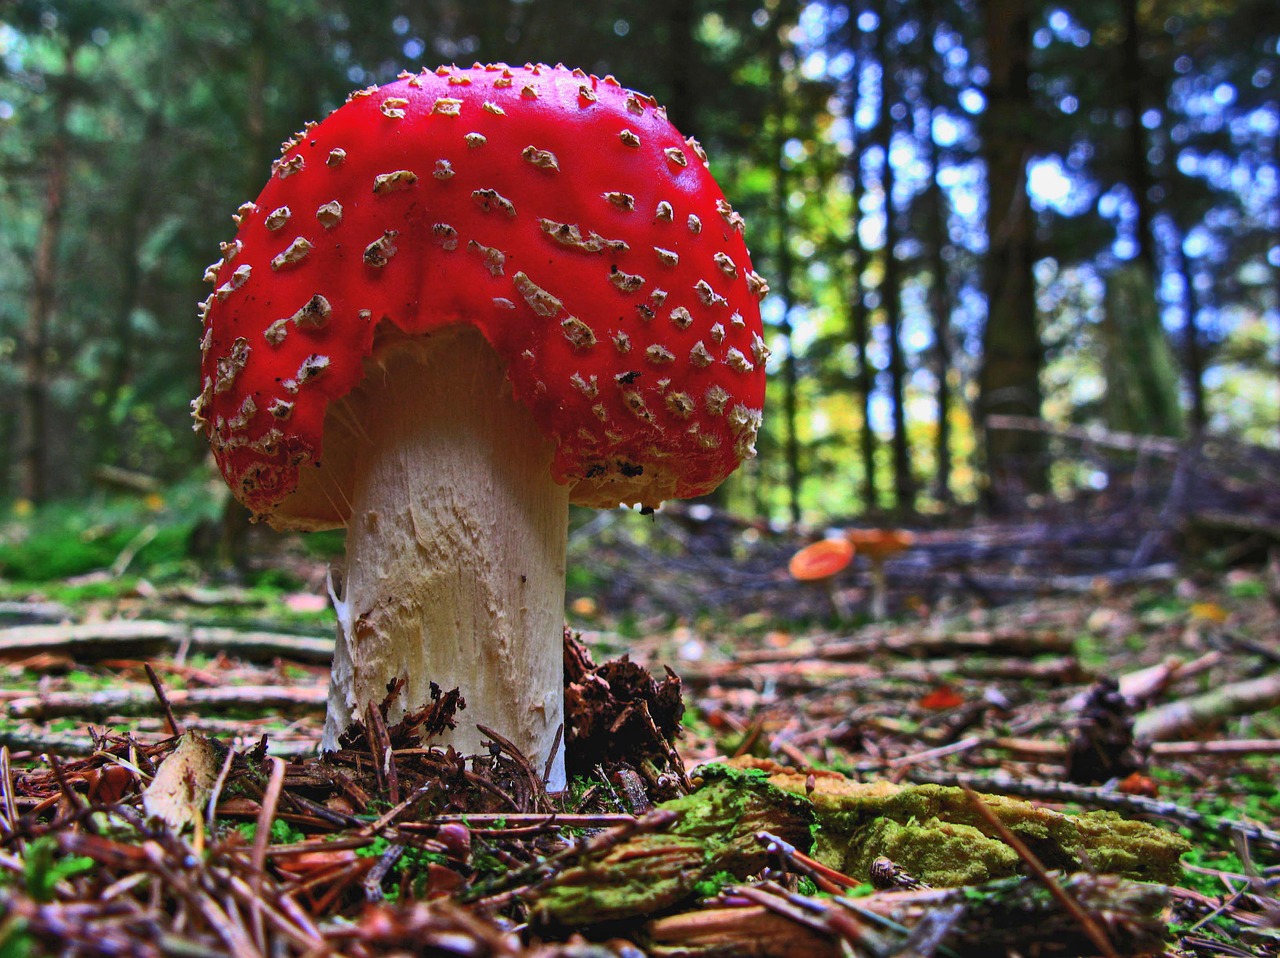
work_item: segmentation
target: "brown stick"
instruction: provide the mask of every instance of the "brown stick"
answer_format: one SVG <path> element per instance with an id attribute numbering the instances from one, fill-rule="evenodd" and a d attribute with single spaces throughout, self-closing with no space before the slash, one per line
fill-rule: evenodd
<path id="1" fill-rule="evenodd" d="M 255 935 L 260 951 L 266 953 L 265 933 L 261 908 L 263 880 L 267 850 L 271 839 L 271 828 L 277 809 L 284 782 L 286 763 L 275 757 L 271 757 L 272 768 L 257 820 L 251 859 L 252 870 L 250 874 L 250 882 L 253 893 L 250 905 Z"/>
<path id="2" fill-rule="evenodd" d="M 170 735 L 179 737 L 183 732 L 183 728 L 174 716 L 173 710 L 158 676 L 150 663 L 144 663 L 145 671 L 164 713 Z"/>

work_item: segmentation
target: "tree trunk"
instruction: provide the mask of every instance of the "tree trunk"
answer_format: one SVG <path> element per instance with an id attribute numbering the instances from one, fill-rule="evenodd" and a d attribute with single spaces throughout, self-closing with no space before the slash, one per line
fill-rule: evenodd
<path id="1" fill-rule="evenodd" d="M 124 386 L 132 380 L 134 357 L 133 313 L 138 304 L 142 283 L 142 266 L 139 259 L 139 249 L 148 196 L 153 187 L 155 172 L 153 158 L 163 131 L 159 113 L 153 113 L 146 118 L 146 128 L 122 215 L 116 246 L 119 264 L 119 285 L 112 325 L 112 339 L 106 373 L 102 385 L 102 399 L 97 414 L 97 428 L 94 440 L 94 461 L 102 465 L 116 459 L 120 455 L 121 429 L 112 423 Z"/>
<path id="2" fill-rule="evenodd" d="M 1189 258 L 1184 251 L 1179 258 L 1184 289 L 1183 296 L 1183 363 L 1186 387 L 1191 399 L 1190 425 L 1192 434 L 1199 437 L 1207 425 L 1207 413 L 1203 380 L 1204 360 L 1198 320 L 1198 303 L 1194 283 L 1194 272 Z"/>
<path id="3" fill-rule="evenodd" d="M 891 115 L 891 102 L 896 95 L 896 85 L 892 79 L 893 67 L 889 62 L 889 51 L 887 41 L 887 3 L 882 2 L 877 5 L 880 23 L 877 30 L 876 55 L 881 67 L 881 96 L 877 129 L 877 143 L 883 152 L 882 192 L 885 218 L 882 279 L 879 289 L 885 320 L 891 390 L 893 434 L 891 443 L 895 489 L 895 509 L 901 516 L 915 512 L 916 492 L 905 420 L 905 386 L 906 372 L 901 340 L 901 268 L 896 255 L 898 224 L 893 199 L 895 171 L 889 156 L 896 124 Z"/>
<path id="4" fill-rule="evenodd" d="M 773 107 L 774 139 L 772 150 L 774 173 L 772 205 L 776 230 L 775 240 L 776 258 L 776 291 L 783 304 L 784 312 L 778 328 L 785 341 L 785 353 L 782 369 L 784 432 L 784 450 L 788 511 L 791 523 L 800 523 L 800 466 L 799 462 L 797 372 L 790 312 L 793 304 L 792 277 L 793 266 L 789 244 L 790 224 L 787 173 L 784 151 L 787 139 L 786 120 L 788 114 L 782 58 L 782 31 L 789 20 L 787 16 L 788 7 L 784 5 L 778 12 L 770 28 L 770 84 Z"/>
<path id="5" fill-rule="evenodd" d="M 1136 238 L 1138 245 L 1138 260 L 1146 268 L 1155 288 L 1157 273 L 1151 192 L 1153 179 L 1147 156 L 1147 140 L 1142 122 L 1146 99 L 1145 94 L 1146 78 L 1141 56 L 1141 40 L 1138 5 L 1138 0 L 1124 0 L 1125 39 L 1123 43 L 1122 64 L 1125 107 L 1129 115 L 1127 175 L 1129 188 L 1137 211 Z"/>
<path id="6" fill-rule="evenodd" d="M 946 219 L 946 199 L 939 177 L 938 148 L 930 125 L 923 142 L 926 154 L 929 182 L 927 198 L 928 236 L 931 276 L 929 306 L 934 328 L 936 384 L 935 495 L 943 507 L 953 504 L 951 484 L 951 434 L 949 417 L 951 406 L 949 377 L 952 365 L 950 318 L 951 304 L 945 256 L 949 243 Z M 930 107 L 930 117 L 941 101 L 939 86 L 943 68 L 940 56 L 935 53 L 929 57 L 927 91 Z M 928 0 L 925 9 L 926 18 L 935 24 L 935 32 L 942 29 L 933 0 Z"/>
<path id="7" fill-rule="evenodd" d="M 246 196 L 256 196 L 269 162 L 266 109 L 270 39 L 268 35 L 264 9 L 260 0 L 254 0 L 248 15 L 250 26 L 250 45 L 246 55 L 246 90 L 243 120 L 246 147 L 244 164 L 241 170 Z M 216 553 L 218 564 L 240 576 L 248 571 L 249 559 L 248 541 L 252 514 L 232 496 L 227 496 L 219 520 L 219 538 Z"/>
<path id="8" fill-rule="evenodd" d="M 1276 319 L 1277 346 L 1276 351 L 1276 388 L 1280 390 L 1280 260 L 1272 258 L 1271 263 L 1272 293 L 1273 291 L 1272 312 Z M 1273 100 L 1270 106 L 1273 133 L 1270 145 L 1270 160 L 1273 169 L 1280 168 L 1280 100 Z M 1280 221 L 1280 192 L 1272 191 L 1273 222 Z M 1280 430 L 1277 434 L 1277 443 L 1280 444 Z"/>
<path id="9" fill-rule="evenodd" d="M 50 91 L 53 98 L 54 134 L 48 153 L 48 168 L 42 214 L 32 266 L 32 289 L 27 324 L 23 334 L 24 360 L 22 406 L 19 447 L 20 473 L 20 496 L 34 503 L 42 503 L 47 497 L 47 464 L 45 447 L 48 411 L 48 365 L 49 329 L 56 306 L 59 248 L 61 238 L 69 156 L 69 136 L 67 124 L 74 73 L 75 47 L 65 52 L 65 73 L 58 80 L 51 78 Z"/>
<path id="10" fill-rule="evenodd" d="M 856 117 L 860 105 L 860 64 L 852 73 L 848 115 L 853 145 L 847 166 L 850 183 L 850 247 L 851 251 L 850 330 L 856 362 L 855 393 L 862 420 L 859 446 L 862 468 L 862 482 L 861 495 L 864 511 L 875 512 L 879 507 L 879 497 L 875 466 L 876 436 L 871 424 L 871 398 L 874 380 L 868 353 L 870 334 L 863 275 L 867 262 L 867 253 L 862 243 L 859 230 L 861 206 L 864 194 L 862 159 L 862 142 L 856 127 Z M 861 5 L 851 3 L 848 7 L 848 21 L 855 32 Z M 866 44 L 859 40 L 855 54 L 855 62 L 862 63 Z"/>
<path id="11" fill-rule="evenodd" d="M 669 117 L 678 129 L 696 133 L 698 109 L 697 86 L 694 76 L 694 66 L 696 62 L 694 4 L 688 0 L 666 0 L 665 17 L 668 31 L 667 70 L 669 89 L 666 105 Z"/>
<path id="12" fill-rule="evenodd" d="M 984 281 L 987 304 L 979 382 L 979 413 L 984 418 L 993 414 L 1040 415 L 1042 397 L 1040 375 L 1043 364 L 1043 349 L 1038 330 L 1033 271 L 1033 223 L 1027 195 L 1027 164 L 1031 156 L 1030 122 L 1033 113 L 1029 83 L 1030 13 L 1027 0 L 994 0 L 985 6 L 985 29 L 990 77 L 981 128 L 988 189 L 986 224 L 988 243 Z M 986 493 L 988 505 L 997 510 L 1012 504 L 1013 499 L 1047 489 L 1044 439 L 1038 433 L 991 429 L 983 426 L 988 486 Z"/>

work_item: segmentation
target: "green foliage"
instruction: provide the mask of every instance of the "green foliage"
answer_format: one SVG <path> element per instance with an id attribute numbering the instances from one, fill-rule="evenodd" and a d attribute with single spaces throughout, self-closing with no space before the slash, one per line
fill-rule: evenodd
<path id="1" fill-rule="evenodd" d="M 307 836 L 301 830 L 284 819 L 277 818 L 272 821 L 270 829 L 270 844 L 275 845 L 287 845 L 296 844 L 305 840 Z M 257 830 L 257 822 L 243 822 L 236 825 L 235 829 L 247 843 L 252 843 L 256 840 Z"/>
<path id="2" fill-rule="evenodd" d="M 729 872 L 720 870 L 694 883 L 693 892 L 698 896 L 704 898 L 712 898 L 719 894 L 726 885 L 730 885 L 738 881 L 738 878 Z"/>
<path id="3" fill-rule="evenodd" d="M 59 853 L 57 840 L 50 836 L 45 836 L 28 843 L 23 859 L 23 879 L 25 891 L 37 902 L 45 903 L 53 900 L 56 885 L 62 881 L 93 870 L 96 866 L 93 859 L 83 856 L 63 855 Z"/>
<path id="4" fill-rule="evenodd" d="M 0 917 L 0 958 L 33 958 L 38 954 L 36 942 L 26 929 L 26 923 L 15 916 Z"/>
<path id="5" fill-rule="evenodd" d="M 1226 584 L 1227 593 L 1231 598 L 1244 600 L 1264 598 L 1267 594 L 1267 585 L 1259 578 L 1248 578 L 1250 579 L 1229 580 Z"/>
<path id="6" fill-rule="evenodd" d="M 216 505 L 198 484 L 174 486 L 166 495 L 104 499 L 86 503 L 58 503 L 33 509 L 21 502 L 10 507 L 8 518 L 0 521 L 0 577 L 20 582 L 46 582 L 111 568 L 114 563 L 128 564 L 118 572 L 146 570 L 153 578 L 163 578 L 164 573 L 181 571 L 187 561 L 191 536 L 198 524 L 216 517 Z M 117 586 L 110 582 L 90 583 L 87 588 L 111 595 Z"/>
<path id="7" fill-rule="evenodd" d="M 1239 875 L 1244 874 L 1243 864 L 1235 853 L 1209 848 L 1194 842 L 1192 849 L 1184 856 L 1183 864 L 1194 868 L 1205 869 Z M 1217 875 L 1187 868 L 1180 880 L 1181 885 L 1199 892 L 1211 898 L 1222 895 L 1225 890 L 1222 880 Z"/>
<path id="8" fill-rule="evenodd" d="M 402 850 L 385 875 L 383 893 L 387 901 L 398 901 L 401 887 L 407 882 L 415 896 L 420 897 L 425 893 L 428 876 L 428 868 L 430 864 L 445 865 L 448 860 L 445 855 L 409 846 L 400 846 Z M 391 842 L 379 835 L 368 845 L 356 851 L 357 856 L 380 858 L 392 849 Z"/>
<path id="9" fill-rule="evenodd" d="M 303 537 L 304 546 L 308 554 L 321 559 L 332 560 L 339 558 L 344 554 L 345 544 L 345 529 L 336 529 L 310 533 Z"/>
<path id="10" fill-rule="evenodd" d="M 30 523 L 8 523 L 0 541 L 0 575 L 17 581 L 37 582 L 70 577 L 109 567 L 127 549 L 145 536 L 148 540 L 138 551 L 137 560 L 145 565 L 179 561 L 185 558 L 187 538 L 192 528 L 190 523 L 180 522 L 162 527 L 147 522 L 145 516 L 133 509 L 100 513 L 62 505 L 42 508 Z"/>

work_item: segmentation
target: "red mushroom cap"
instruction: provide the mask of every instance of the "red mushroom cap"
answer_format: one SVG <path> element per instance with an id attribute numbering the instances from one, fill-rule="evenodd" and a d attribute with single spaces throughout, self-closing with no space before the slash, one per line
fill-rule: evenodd
<path id="1" fill-rule="evenodd" d="M 844 531 L 844 537 L 854 545 L 859 553 L 875 560 L 881 560 L 909 549 L 915 544 L 915 535 L 907 530 L 875 529 L 863 529 L 851 528 Z"/>
<path id="2" fill-rule="evenodd" d="M 203 388 L 192 409 L 234 494 L 257 515 L 283 514 L 281 524 L 316 528 L 343 522 L 335 507 L 314 515 L 288 512 L 303 463 L 320 464 L 326 408 L 361 381 L 377 338 L 392 332 L 417 336 L 458 323 L 477 327 L 503 360 L 515 394 L 557 446 L 552 475 L 572 487 L 572 502 L 599 507 L 705 494 L 753 453 L 764 393 L 765 349 L 758 305 L 768 286 L 751 268 L 742 225 L 710 175 L 701 146 L 680 136 L 654 101 L 616 83 L 560 67 L 479 65 L 470 69 L 442 68 L 358 92 L 326 119 L 288 142 L 258 200 L 240 208 L 237 236 L 207 275 L 216 289 L 204 305 Z"/>
<path id="3" fill-rule="evenodd" d="M 828 578 L 840 572 L 850 564 L 855 553 L 855 546 L 846 538 L 826 538 L 810 544 L 797 551 L 789 560 L 788 571 L 792 578 L 801 581 L 814 581 Z"/>

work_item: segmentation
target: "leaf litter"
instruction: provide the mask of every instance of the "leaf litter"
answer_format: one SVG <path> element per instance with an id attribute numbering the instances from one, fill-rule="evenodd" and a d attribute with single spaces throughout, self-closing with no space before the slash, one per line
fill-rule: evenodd
<path id="1" fill-rule="evenodd" d="M 951 603 L 916 555 L 888 568 L 896 619 L 877 622 L 831 618 L 824 595 L 790 586 L 766 570 L 786 565 L 778 546 L 767 565 L 758 550 L 711 583 L 761 589 L 727 619 L 642 617 L 626 658 L 596 664 L 582 642 L 566 641 L 567 753 L 575 779 L 569 793 L 548 797 L 537 770 L 493 729 L 487 753 L 467 757 L 430 743 L 465 704 L 451 691 L 390 726 L 384 709 L 371 709 L 325 761 L 308 757 L 319 715 L 308 698 L 263 714 L 252 691 L 238 702 L 243 719 L 176 693 L 210 687 L 302 690 L 323 685 L 323 667 L 233 649 L 195 661 L 149 649 L 157 680 L 150 713 L 125 722 L 108 703 L 100 714 L 119 732 L 91 729 L 88 750 L 57 747 L 84 734 L 75 720 L 36 713 L 6 723 L 0 761 L 0 953 L 91 955 L 395 955 L 629 956 L 980 954 L 1277 955 L 1280 724 L 1266 681 L 1276 675 L 1278 616 L 1263 573 L 1180 577 L 1156 585 L 1107 582 L 1007 603 Z M 42 675 L 36 698 L 66 691 L 90 697 L 86 675 L 106 686 L 143 682 L 144 661 L 97 652 L 86 671 L 74 650 L 44 659 L 30 653 L 5 667 L 11 679 Z M 623 541 L 601 564 L 605 602 L 628 584 L 640 550 L 653 563 L 655 592 L 689 600 L 688 558 L 664 564 L 659 548 Z M 596 648 L 619 648 L 617 626 L 597 606 L 578 621 Z M 870 575 L 856 568 L 842 582 L 846 611 L 869 601 Z M 1156 719 L 1161 708 L 1204 700 L 1192 722 Z"/>

